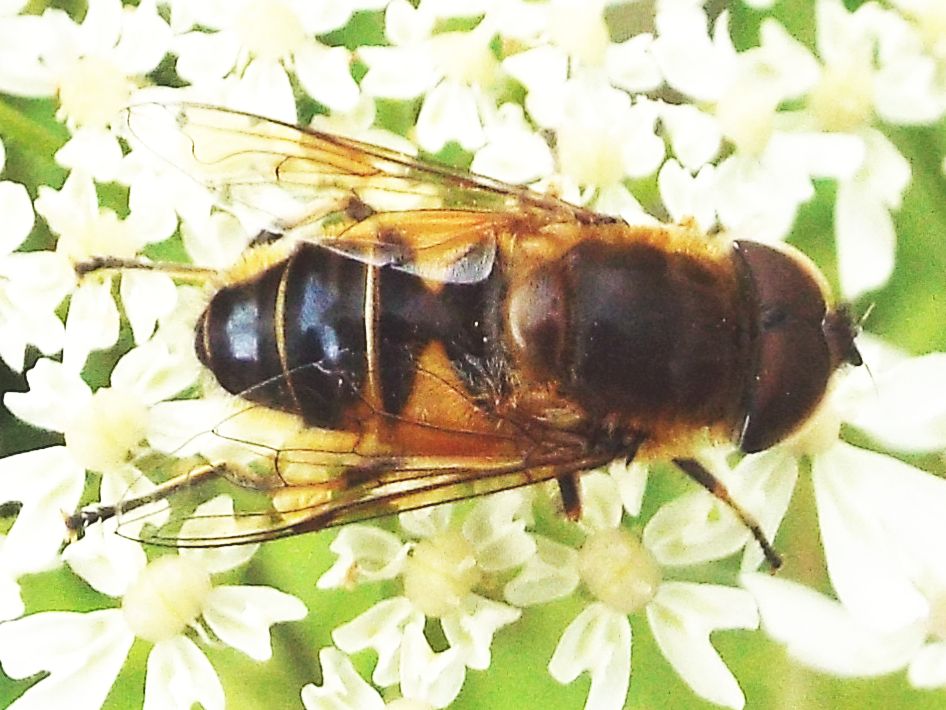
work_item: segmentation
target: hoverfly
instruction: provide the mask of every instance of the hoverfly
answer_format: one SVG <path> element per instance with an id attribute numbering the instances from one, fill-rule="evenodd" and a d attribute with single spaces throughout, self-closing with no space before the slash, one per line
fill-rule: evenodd
<path id="1" fill-rule="evenodd" d="M 722 484 L 692 457 L 700 445 L 730 440 L 747 454 L 769 448 L 800 428 L 824 396 L 832 374 L 843 364 L 861 364 L 847 310 L 833 305 L 824 278 L 807 258 L 791 249 L 704 235 L 692 224 L 639 227 L 525 188 L 432 164 L 381 147 L 232 110 L 192 104 L 137 106 L 129 110 L 129 130 L 157 152 L 176 145 L 174 161 L 233 207 L 266 215 L 266 228 L 282 236 L 251 248 L 241 263 L 222 275 L 192 270 L 214 290 L 196 327 L 196 354 L 224 389 L 254 406 L 291 414 L 317 435 L 308 446 L 278 451 L 269 473 L 246 477 L 216 461 L 165 483 L 148 496 L 81 511 L 69 520 L 73 531 L 222 476 L 265 491 L 269 509 L 249 512 L 254 527 L 230 536 L 189 539 L 159 534 L 149 540 L 178 545 L 236 544 L 281 537 L 549 480 L 557 481 L 568 516 L 581 514 L 577 475 L 618 458 L 671 461 L 729 505 L 753 533 L 774 568 L 780 561 L 757 524 L 729 496 Z M 101 258 L 82 269 L 162 267 Z"/>

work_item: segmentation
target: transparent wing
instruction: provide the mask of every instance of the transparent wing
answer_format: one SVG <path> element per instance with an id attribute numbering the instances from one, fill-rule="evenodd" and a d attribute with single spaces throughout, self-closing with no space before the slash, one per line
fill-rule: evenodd
<path id="1" fill-rule="evenodd" d="M 491 268 L 496 236 L 527 225 L 534 231 L 545 224 L 574 220 L 589 223 L 614 220 L 596 213 L 518 186 L 429 163 L 382 147 L 233 110 L 188 103 L 166 104 L 146 103 L 127 108 L 127 125 L 130 142 L 141 144 L 212 191 L 254 229 L 274 231 L 296 239 L 310 240 L 375 265 L 388 265 L 432 279 L 467 282 L 481 279 Z"/>
<path id="2" fill-rule="evenodd" d="M 119 516 L 121 534 L 146 542 L 181 547 L 224 546 L 273 539 L 523 486 L 607 463 L 615 454 L 596 450 L 578 437 L 567 438 L 536 420 L 518 421 L 512 414 L 502 417 L 489 413 L 454 384 L 424 370 L 415 386 L 428 392 L 422 399 L 440 410 L 419 407 L 391 415 L 366 400 L 343 430 L 310 428 L 297 421 L 295 431 L 285 425 L 286 414 L 276 414 L 262 406 L 247 406 L 218 424 L 210 434 L 210 447 L 186 450 L 212 463 L 198 463 L 146 494 L 124 499 L 103 517 Z M 237 505 L 234 514 L 212 515 L 198 512 L 206 501 L 219 494 L 231 495 Z M 78 514 L 74 529 L 102 516 L 92 508 L 91 516 Z M 275 436 L 277 430 L 288 432 L 284 437 Z"/>
<path id="3" fill-rule="evenodd" d="M 121 512 L 120 533 L 151 544 L 188 548 L 215 547 L 248 544 L 301 534 L 538 483 L 604 465 L 614 457 L 610 454 L 578 455 L 573 451 L 563 450 L 521 459 L 502 459 L 483 457 L 360 457 L 356 464 L 350 455 L 311 450 L 311 461 L 304 462 L 299 452 L 293 466 L 297 472 L 309 468 L 308 481 L 282 482 L 268 490 L 255 490 L 243 475 L 230 472 L 225 466 L 197 470 L 163 491 L 172 511 L 170 522 L 153 528 L 147 525 L 150 515 L 129 508 Z M 236 506 L 234 513 L 201 514 L 199 506 L 191 506 L 198 514 L 187 514 L 186 498 L 199 495 L 203 501 L 211 496 L 205 488 L 221 493 L 219 484 L 225 480 L 238 483 L 243 490 L 235 492 Z"/>

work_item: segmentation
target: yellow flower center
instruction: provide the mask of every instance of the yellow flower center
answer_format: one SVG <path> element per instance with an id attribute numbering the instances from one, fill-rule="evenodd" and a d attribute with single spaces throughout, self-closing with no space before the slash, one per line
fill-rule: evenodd
<path id="1" fill-rule="evenodd" d="M 480 581 L 481 573 L 477 566 L 471 545 L 459 532 L 450 532 L 422 541 L 415 546 L 406 562 L 403 574 L 404 593 L 427 617 L 440 617 L 457 608 L 464 598 Z"/>
<path id="2" fill-rule="evenodd" d="M 112 62 L 98 57 L 84 57 L 75 62 L 60 78 L 58 93 L 60 102 L 59 115 L 71 125 L 81 127 L 106 128 L 128 102 L 133 87 L 132 83 L 120 69 Z"/>
<path id="3" fill-rule="evenodd" d="M 809 107 L 818 122 L 825 130 L 840 132 L 854 131 L 870 122 L 873 114 L 873 78 L 869 59 L 860 57 L 855 54 L 848 61 L 827 66 L 819 82 L 810 93 L 808 100 Z"/>
<path id="4" fill-rule="evenodd" d="M 253 55 L 262 59 L 275 60 L 289 56 L 299 49 L 305 40 L 305 33 L 297 15 L 286 5 L 280 1 L 252 0 L 245 7 L 237 19 L 236 30 L 242 43 Z"/>
<path id="5" fill-rule="evenodd" d="M 610 39 L 600 3 L 570 2 L 559 2 L 551 5 L 547 31 L 552 44 L 558 46 L 582 64 L 588 66 L 600 65 L 603 61 Z"/>
<path id="6" fill-rule="evenodd" d="M 429 42 L 438 68 L 445 77 L 466 85 L 489 86 L 493 81 L 498 69 L 498 63 L 489 46 L 489 36 L 484 32 L 475 30 L 470 32 L 449 32 L 433 36 Z"/>
<path id="7" fill-rule="evenodd" d="M 180 634 L 199 617 L 206 598 L 212 588 L 210 577 L 206 570 L 197 563 L 179 555 L 166 555 L 151 562 L 142 571 L 136 581 L 124 596 L 122 606 L 126 621 L 137 637 L 155 643 L 172 638 Z"/>
<path id="8" fill-rule="evenodd" d="M 598 599 L 622 614 L 631 614 L 645 607 L 654 597 L 662 578 L 660 566 L 651 554 L 634 535 L 622 528 L 600 530 L 589 537 L 579 552 L 578 564 L 580 577 L 589 591 Z"/>
<path id="9" fill-rule="evenodd" d="M 95 392 L 88 407 L 68 426 L 64 432 L 67 447 L 80 463 L 89 470 L 103 472 L 127 462 L 131 453 L 145 437 L 148 415 L 147 407 L 131 394 L 115 388 L 104 388 Z"/>
<path id="10" fill-rule="evenodd" d="M 768 95 L 759 85 L 747 84 L 736 84 L 724 94 L 717 103 L 716 113 L 722 132 L 736 147 L 742 153 L 758 156 L 763 152 L 773 132 L 775 115 L 778 102 L 776 98 Z"/>

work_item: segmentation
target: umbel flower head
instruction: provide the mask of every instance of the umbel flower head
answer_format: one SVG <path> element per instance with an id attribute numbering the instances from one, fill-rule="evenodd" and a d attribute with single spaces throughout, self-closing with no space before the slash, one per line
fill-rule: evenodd
<path id="1" fill-rule="evenodd" d="M 946 75 L 946 21 L 938 0 L 815 0 L 807 6 L 735 0 L 724 9 L 697 1 L 450 0 L 266 1 L 91 0 L 84 4 L 11 1 L 0 6 L 0 486 L 4 520 L 0 544 L 0 704 L 10 708 L 257 707 L 360 708 L 722 706 L 865 707 L 890 693 L 890 703 L 937 707 L 946 688 L 943 536 L 946 433 L 946 322 L 941 299 L 946 223 L 941 204 Z M 723 239 L 788 240 L 812 256 L 855 314 L 876 305 L 857 343 L 869 368 L 842 372 L 804 428 L 776 447 L 746 457 L 724 446 L 698 451 L 700 461 L 756 521 L 787 562 L 777 578 L 759 572 L 763 554 L 734 511 L 666 466 L 617 463 L 582 477 L 582 517 L 566 520 L 555 485 L 525 488 L 262 545 L 175 550 L 138 543 L 165 533 L 206 540 L 229 535 L 254 506 L 267 457 L 281 462 L 300 432 L 246 413 L 246 402 L 224 395 L 194 355 L 194 323 L 210 295 L 207 274 L 232 268 L 272 219 L 229 195 L 209 191 L 127 130 L 124 107 L 147 102 L 219 106 L 344 135 L 543 191 L 637 225 L 682 222 Z M 114 504 L 151 493 L 175 474 L 223 459 L 228 477 L 88 527 L 84 539 L 64 545 L 65 517 L 84 504 Z M 97 270 L 77 279 L 74 266 L 94 257 L 183 263 L 181 270 Z M 267 196 L 267 206 L 296 198 L 291 189 Z M 850 685 L 848 677 L 893 676 Z M 417 208 L 411 194 L 396 209 Z"/>

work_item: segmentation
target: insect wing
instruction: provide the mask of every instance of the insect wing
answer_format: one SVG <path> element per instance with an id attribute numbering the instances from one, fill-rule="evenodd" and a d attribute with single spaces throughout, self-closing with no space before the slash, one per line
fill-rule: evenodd
<path id="1" fill-rule="evenodd" d="M 225 418 L 211 431 L 188 439 L 179 451 L 226 463 L 193 466 L 142 495 L 118 503 L 120 534 L 149 543 L 180 547 L 211 547 L 259 542 L 499 491 L 557 477 L 565 469 L 581 470 L 607 461 L 588 461 L 588 447 L 549 443 L 541 430 L 529 430 L 512 421 L 485 412 L 458 387 L 430 370 L 419 370 L 415 390 L 426 390 L 421 400 L 432 404 L 393 415 L 380 410 L 365 399 L 357 418 L 360 427 L 341 431 L 304 427 L 297 418 L 251 404 Z M 235 512 L 207 512 L 206 502 L 223 493 L 235 499 Z M 169 505 L 171 519 L 156 517 L 157 512 L 164 516 Z M 298 423 L 294 431 L 287 420 Z M 441 407 L 439 414 L 428 407 Z"/>
<path id="2" fill-rule="evenodd" d="M 119 532 L 125 536 L 151 544 L 184 548 L 202 548 L 252 544 L 480 496 L 549 480 L 607 463 L 607 457 L 583 458 L 560 452 L 536 461 L 479 457 L 414 457 L 395 461 L 388 457 L 361 457 L 358 464 L 352 463 L 350 455 L 312 451 L 313 461 L 307 464 L 312 474 L 311 482 L 280 486 L 263 494 L 250 488 L 243 492 L 229 488 L 237 502 L 235 509 L 218 502 L 211 510 L 205 502 L 184 513 L 184 500 L 195 497 L 208 498 L 199 488 L 214 483 L 208 480 L 197 482 L 194 488 L 184 485 L 166 497 L 174 513 L 169 522 L 155 521 L 149 513 L 136 510 L 123 514 L 119 520 Z M 363 483 L 349 487 L 340 486 L 340 482 L 363 476 Z M 215 469 L 221 479 L 230 478 L 223 466 Z M 209 502 L 220 501 L 220 495 Z"/>
<path id="3" fill-rule="evenodd" d="M 492 266 L 496 235 L 508 232 L 517 220 L 528 219 L 533 230 L 554 222 L 602 220 L 600 215 L 524 188 L 436 165 L 385 148 L 236 111 L 194 104 L 146 104 L 133 105 L 126 111 L 130 139 L 157 154 L 211 190 L 249 229 L 274 231 L 290 238 L 311 241 L 377 266 L 388 265 L 429 279 L 453 282 L 475 282 L 487 276 Z"/>

